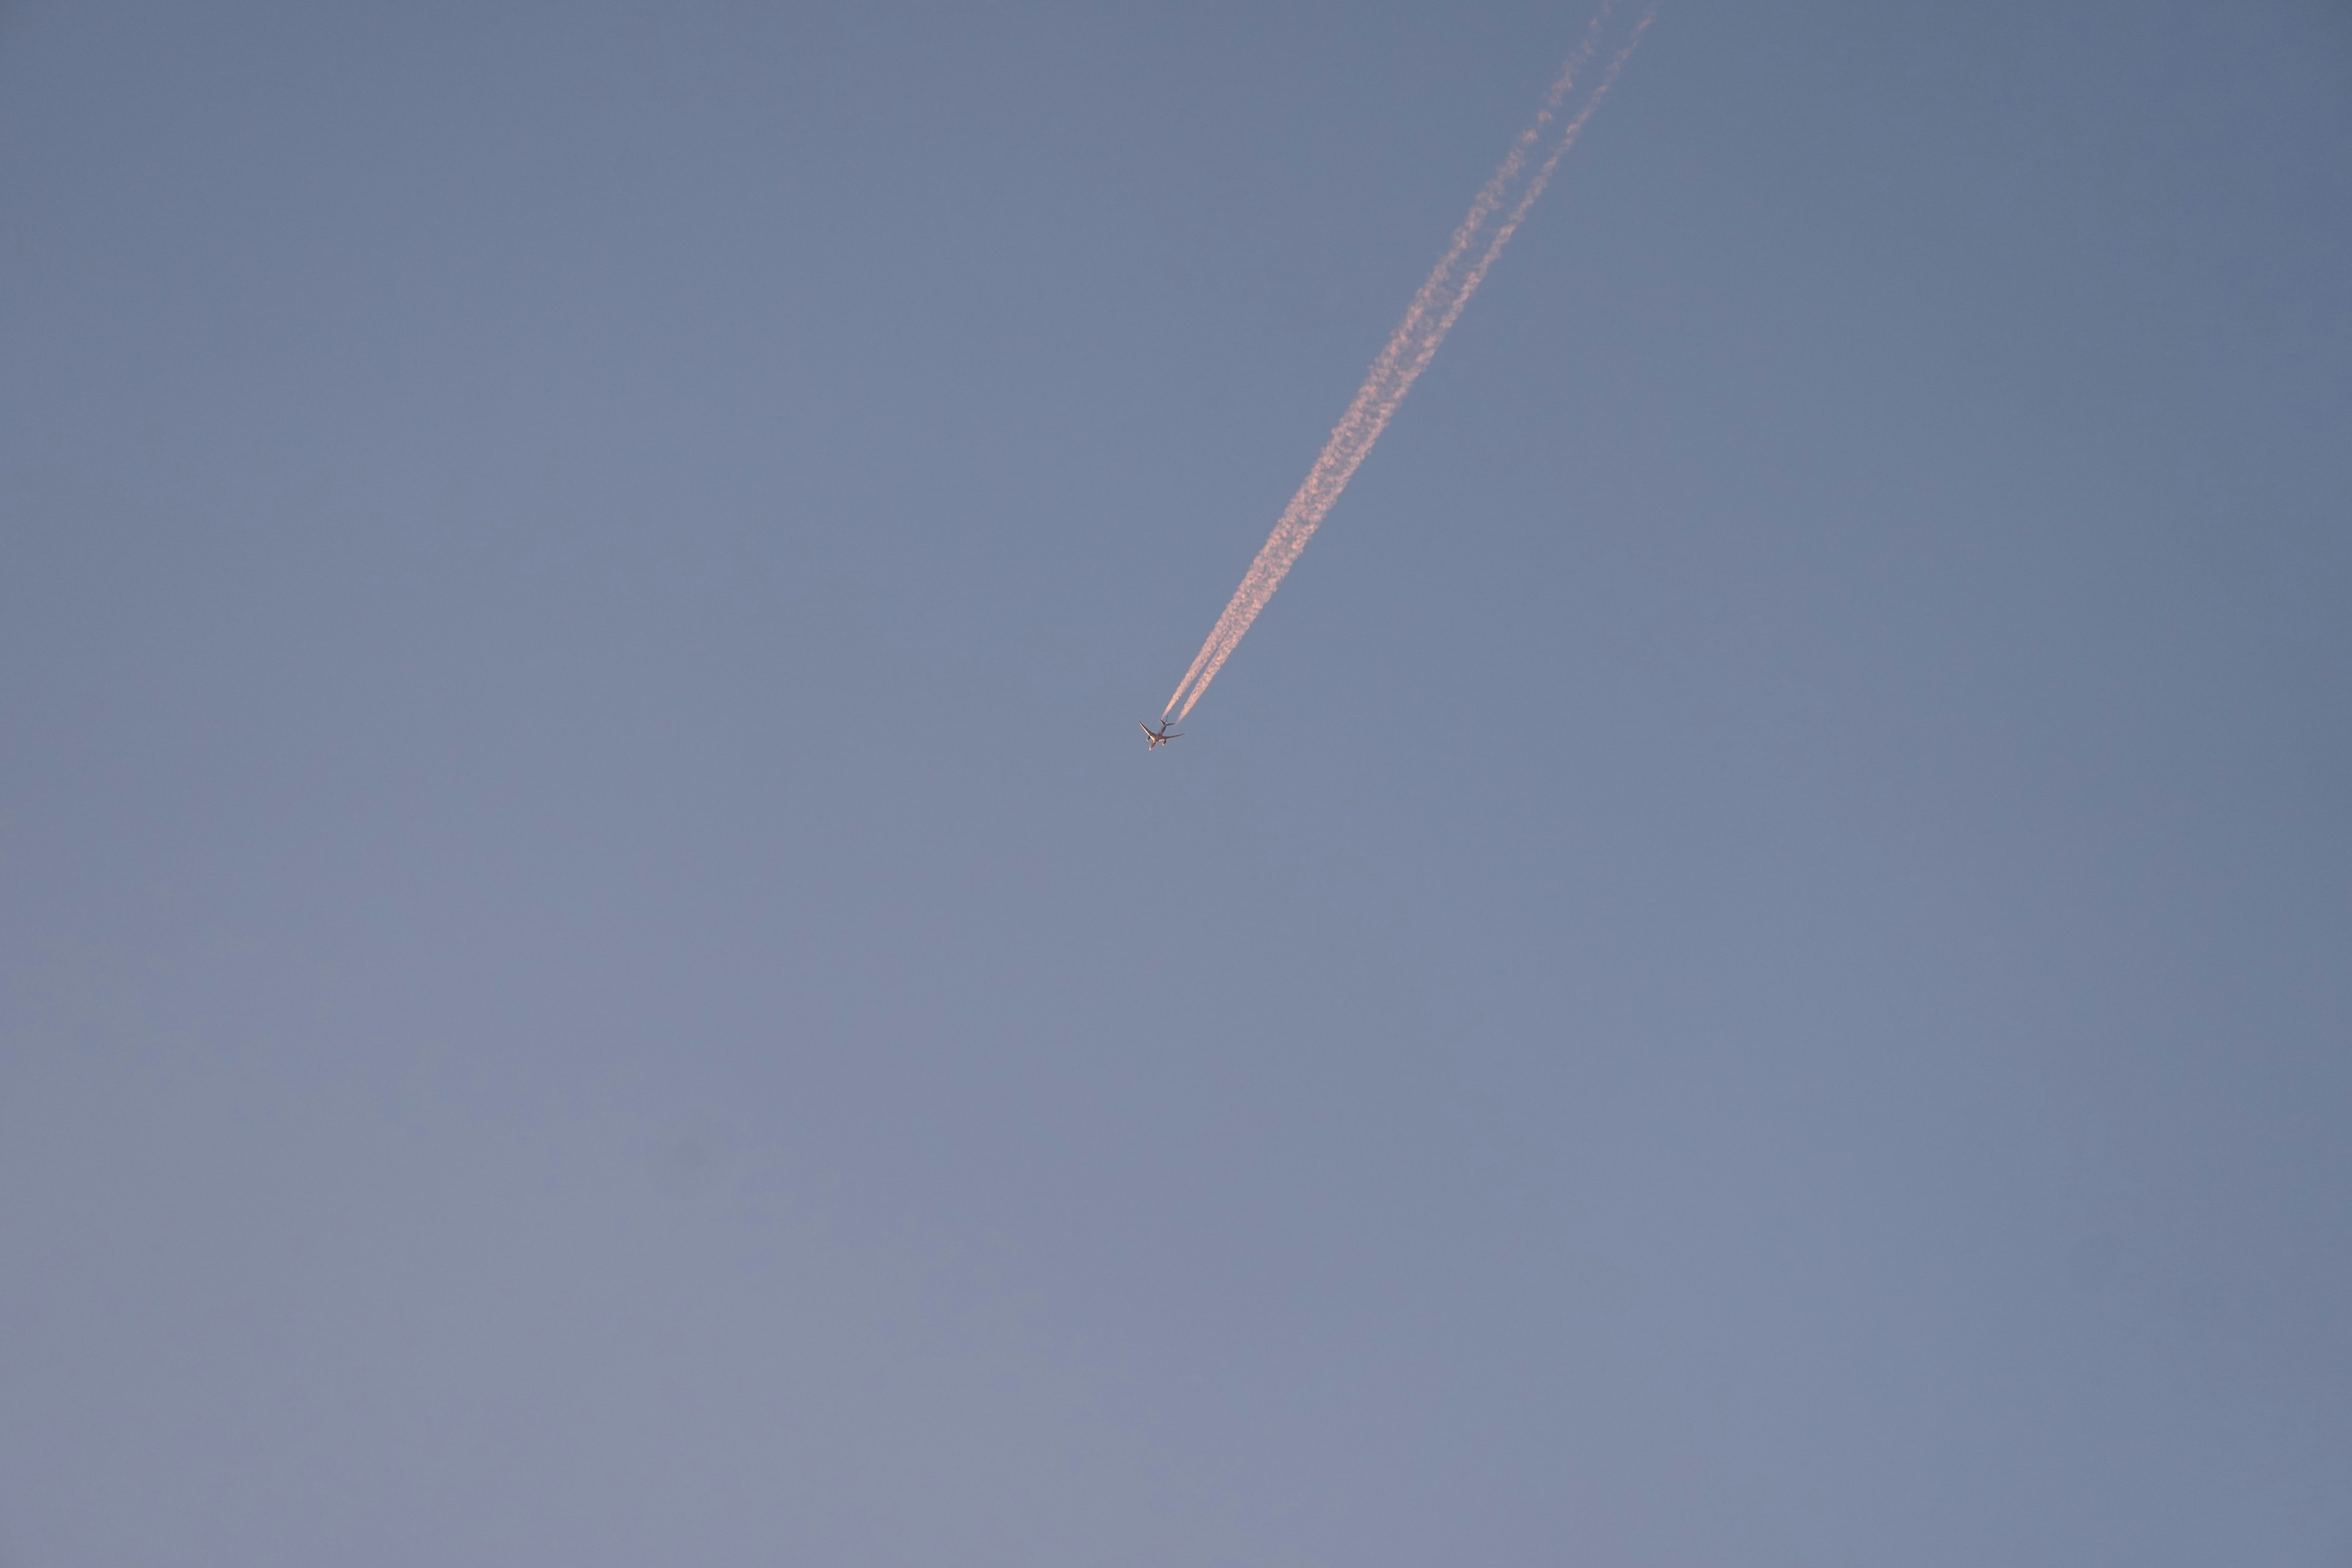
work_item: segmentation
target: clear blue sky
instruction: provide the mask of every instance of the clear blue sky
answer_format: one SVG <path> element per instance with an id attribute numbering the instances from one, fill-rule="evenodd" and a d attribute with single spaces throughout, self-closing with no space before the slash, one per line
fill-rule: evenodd
<path id="1" fill-rule="evenodd" d="M 0 1565 L 595 1564 L 2303 1565 L 2352 1563 L 2352 11 L 2331 2 L 1754 5 L 1676 0 L 1272 607 L 1169 751 L 1140 739 L 1400 311 L 1590 16 L 1581 5 L 243 5 L 11 3 L 0 11 Z"/>

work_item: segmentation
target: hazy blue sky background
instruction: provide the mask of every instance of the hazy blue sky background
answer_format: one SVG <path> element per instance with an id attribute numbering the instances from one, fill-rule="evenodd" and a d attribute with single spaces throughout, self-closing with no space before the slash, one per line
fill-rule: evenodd
<path id="1" fill-rule="evenodd" d="M 16 4 L 0 11 L 0 1564 L 2352 1564 L 2352 10 L 2334 2 L 1757 5 L 1676 0 L 1288 584 L 1169 752 L 1139 739 L 1450 230 L 1587 21 L 1583 5 Z"/>

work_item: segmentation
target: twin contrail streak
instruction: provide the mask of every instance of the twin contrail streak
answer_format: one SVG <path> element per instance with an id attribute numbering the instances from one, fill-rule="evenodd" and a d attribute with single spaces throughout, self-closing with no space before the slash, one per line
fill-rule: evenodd
<path id="1" fill-rule="evenodd" d="M 1599 82 L 1557 132 L 1557 139 L 1531 176 L 1526 174 L 1530 157 L 1559 117 L 1580 72 L 1590 61 L 1614 0 L 1609 0 L 1547 94 L 1540 110 L 1478 195 L 1443 257 L 1414 297 L 1306 479 L 1285 510 L 1162 712 L 1164 718 L 1188 715 L 1276 589 L 1373 446 L 1602 100 L 1655 16 L 1654 4 L 1636 23 L 1628 40 L 1608 63 Z M 1525 177 L 1525 184 L 1499 224 L 1489 228 L 1508 194 Z M 1462 267 L 1483 236 L 1486 241 L 1466 270 Z"/>

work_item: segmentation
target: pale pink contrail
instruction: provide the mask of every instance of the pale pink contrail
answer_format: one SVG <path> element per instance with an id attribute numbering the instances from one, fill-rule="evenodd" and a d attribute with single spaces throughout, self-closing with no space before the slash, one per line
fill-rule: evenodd
<path id="1" fill-rule="evenodd" d="M 1605 3 L 1531 122 L 1480 192 L 1444 254 L 1415 296 L 1306 479 L 1285 510 L 1162 712 L 1181 719 L 1190 712 L 1281 582 L 1370 451 L 1609 89 L 1657 13 L 1654 5 L 1643 16 L 1593 90 L 1562 129 L 1556 142 L 1471 268 L 1456 280 L 1454 272 L 1493 216 L 1590 56 L 1612 6 Z"/>
<path id="2" fill-rule="evenodd" d="M 1398 388 L 1399 367 L 1415 341 L 1424 333 L 1430 312 L 1451 281 L 1453 271 L 1494 212 L 1591 51 L 1614 0 L 1606 0 L 1550 89 L 1535 121 L 1523 132 L 1497 170 L 1481 190 L 1442 258 L 1416 293 L 1301 487 L 1277 521 L 1277 539 L 1311 508 L 1318 523 L 1387 419 L 1373 411 Z M 1165 719 L 1204 666 L 1255 617 L 1240 614 L 1244 595 L 1237 591 L 1162 712 Z M 1268 557 L 1263 549 L 1243 585 L 1245 591 Z M 1313 504 L 1328 491 L 1329 496 L 1319 508 Z"/>

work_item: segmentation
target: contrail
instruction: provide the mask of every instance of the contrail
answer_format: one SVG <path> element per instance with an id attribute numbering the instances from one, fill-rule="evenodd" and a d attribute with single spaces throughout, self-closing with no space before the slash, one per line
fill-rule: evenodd
<path id="1" fill-rule="evenodd" d="M 1467 272 L 1455 271 L 1493 217 L 1591 56 L 1614 0 L 1606 1 L 1548 94 L 1537 116 L 1482 189 L 1443 257 L 1418 291 L 1317 459 L 1163 710 L 1163 718 L 1188 715 L 1281 582 L 1371 448 L 1601 102 L 1657 14 L 1653 3 L 1589 96 L 1560 130 L 1556 142 Z"/>

